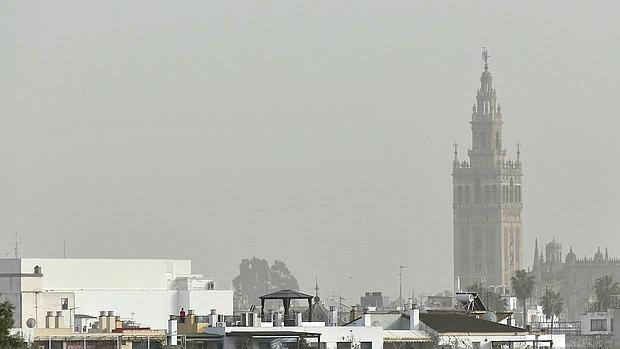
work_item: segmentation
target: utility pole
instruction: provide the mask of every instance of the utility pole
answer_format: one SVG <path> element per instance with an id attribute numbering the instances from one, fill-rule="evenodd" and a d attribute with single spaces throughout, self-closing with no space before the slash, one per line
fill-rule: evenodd
<path id="1" fill-rule="evenodd" d="M 402 306 L 402 283 L 403 269 L 407 268 L 406 266 L 400 265 L 399 268 L 399 273 L 397 274 L 399 277 L 399 302 L 397 306 L 398 307 Z"/>

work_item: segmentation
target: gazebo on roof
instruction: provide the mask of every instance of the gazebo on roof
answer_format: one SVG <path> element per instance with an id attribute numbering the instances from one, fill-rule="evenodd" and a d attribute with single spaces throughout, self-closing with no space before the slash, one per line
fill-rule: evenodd
<path id="1" fill-rule="evenodd" d="M 275 292 L 264 295 L 259 297 L 261 301 L 261 317 L 264 317 L 265 301 L 274 299 L 283 301 L 284 311 L 285 325 L 287 325 L 287 319 L 289 324 L 291 323 L 290 315 L 289 310 L 290 310 L 291 300 L 296 299 L 307 299 L 309 306 L 308 321 L 311 322 L 312 320 L 312 300 L 314 296 L 296 291 L 292 290 L 280 290 Z"/>

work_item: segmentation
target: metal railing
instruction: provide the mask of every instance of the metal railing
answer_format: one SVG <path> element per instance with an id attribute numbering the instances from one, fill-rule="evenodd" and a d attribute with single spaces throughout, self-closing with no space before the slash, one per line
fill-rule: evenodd
<path id="1" fill-rule="evenodd" d="M 553 322 L 553 334 L 577 334 L 577 335 L 581 333 L 581 322 Z M 551 321 L 547 322 L 535 322 L 529 324 L 533 330 L 540 330 L 548 332 L 546 333 L 551 333 Z"/>

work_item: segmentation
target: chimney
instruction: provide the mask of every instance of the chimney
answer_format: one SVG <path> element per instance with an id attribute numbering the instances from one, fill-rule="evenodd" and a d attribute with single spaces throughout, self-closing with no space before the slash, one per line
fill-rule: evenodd
<path id="1" fill-rule="evenodd" d="M 108 333 L 111 333 L 116 327 L 116 318 L 114 315 L 114 311 L 109 311 L 107 312 L 106 323 L 106 329 Z"/>
<path id="2" fill-rule="evenodd" d="M 210 311 L 210 315 L 209 313 L 207 322 L 208 320 L 209 327 L 216 327 L 217 325 L 218 319 L 217 310 L 215 309 L 211 309 Z"/>
<path id="3" fill-rule="evenodd" d="M 99 322 L 99 326 L 98 326 L 100 331 L 105 332 L 107 329 L 107 312 L 105 311 L 100 311 Z"/>
<path id="4" fill-rule="evenodd" d="M 410 310 L 410 330 L 418 330 L 420 329 L 419 310 L 417 307 L 417 305 L 413 304 Z"/>
<path id="5" fill-rule="evenodd" d="M 350 320 L 352 321 L 360 317 L 359 306 L 355 305 L 354 304 L 351 308 L 350 313 Z"/>
<path id="6" fill-rule="evenodd" d="M 177 320 L 175 315 L 170 315 L 170 317 L 168 321 L 168 329 L 167 333 L 168 337 L 168 345 L 172 346 L 176 346 L 177 344 Z"/>
<path id="7" fill-rule="evenodd" d="M 372 321 L 371 314 L 365 313 L 362 316 L 363 321 L 362 325 L 366 327 L 371 326 L 372 326 Z"/>
<path id="8" fill-rule="evenodd" d="M 45 328 L 55 328 L 56 324 L 55 326 L 54 312 L 52 311 L 47 311 L 45 319 Z"/>
<path id="9" fill-rule="evenodd" d="M 55 328 L 64 328 L 64 318 L 63 313 L 62 311 L 58 311 L 56 312 L 55 321 Z"/>
<path id="10" fill-rule="evenodd" d="M 335 306 L 330 306 L 330 311 L 329 326 L 337 326 L 338 324 L 338 312 Z"/>

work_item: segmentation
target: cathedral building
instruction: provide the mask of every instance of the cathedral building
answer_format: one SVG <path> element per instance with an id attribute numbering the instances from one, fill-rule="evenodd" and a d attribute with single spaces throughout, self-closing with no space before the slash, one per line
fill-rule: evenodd
<path id="1" fill-rule="evenodd" d="M 545 245 L 544 251 L 539 251 L 537 239 L 535 244 L 533 265 L 531 273 L 535 278 L 535 287 L 532 297 L 533 302 L 544 297 L 546 287 L 560 294 L 564 301 L 565 320 L 572 321 L 577 320 L 578 315 L 586 312 L 588 305 L 597 302 L 593 288 L 598 278 L 608 275 L 612 276 L 614 280 L 620 280 L 620 259 L 609 257 L 607 249 L 603 253 L 599 247 L 593 257 L 578 258 L 571 247 L 568 253 L 563 257 L 562 245 L 553 239 Z"/>
<path id="2" fill-rule="evenodd" d="M 516 270 L 522 269 L 522 222 L 521 218 L 522 204 L 522 171 L 518 147 L 516 160 L 508 160 L 502 142 L 503 113 L 492 84 L 492 76 L 488 66 L 488 55 L 485 49 L 483 55 L 484 67 L 471 116 L 472 147 L 468 152 L 468 160 L 459 161 L 456 144 L 454 153 L 453 170 L 454 275 L 455 280 L 461 288 L 478 283 L 486 285 L 509 286 L 511 277 Z"/>

